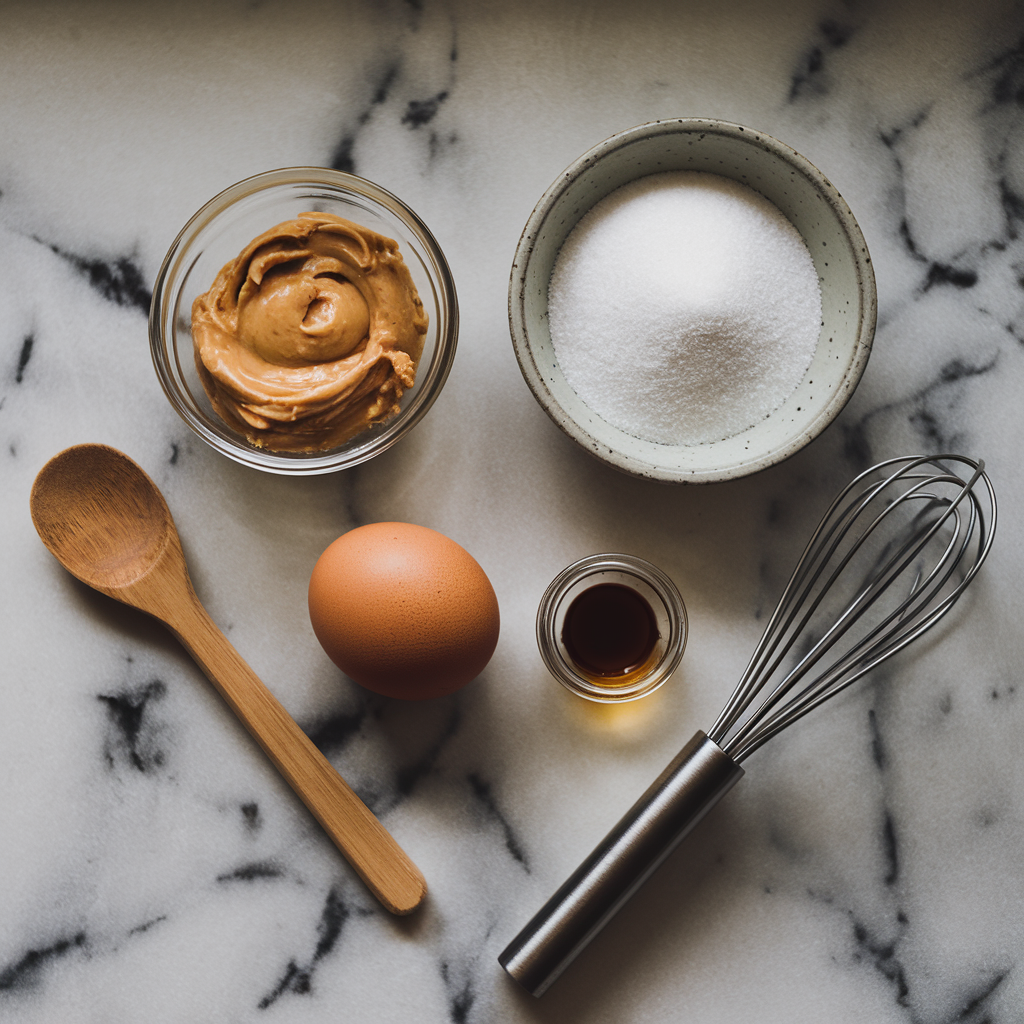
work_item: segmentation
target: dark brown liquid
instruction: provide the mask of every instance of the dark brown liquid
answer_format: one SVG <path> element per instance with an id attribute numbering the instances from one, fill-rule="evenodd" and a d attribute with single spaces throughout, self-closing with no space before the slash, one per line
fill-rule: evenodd
<path id="1" fill-rule="evenodd" d="M 596 585 L 579 594 L 570 604 L 564 620 L 561 639 L 570 657 L 582 673 L 606 679 L 626 676 L 646 666 L 659 637 L 655 614 L 647 601 L 634 590 L 621 584 L 606 583 Z"/>

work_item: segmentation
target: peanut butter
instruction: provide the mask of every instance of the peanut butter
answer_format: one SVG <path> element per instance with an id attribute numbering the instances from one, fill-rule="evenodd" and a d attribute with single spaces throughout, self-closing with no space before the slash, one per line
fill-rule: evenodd
<path id="1" fill-rule="evenodd" d="M 193 302 L 192 325 L 197 370 L 215 410 L 230 427 L 245 435 L 253 445 L 277 451 L 315 452 L 337 446 L 366 428 L 397 415 L 402 394 L 413 385 L 429 321 L 396 242 L 371 230 L 331 214 L 303 213 L 255 238 L 219 272 L 211 288 Z"/>

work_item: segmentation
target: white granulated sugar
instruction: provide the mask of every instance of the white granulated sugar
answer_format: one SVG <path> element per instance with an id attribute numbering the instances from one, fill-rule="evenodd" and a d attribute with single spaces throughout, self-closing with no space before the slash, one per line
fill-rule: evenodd
<path id="1" fill-rule="evenodd" d="M 807 247 L 794 227 L 774 205 L 745 185 L 714 174 L 680 171 L 653 174 L 621 187 L 595 205 L 568 236 L 556 260 L 548 288 L 549 323 L 555 354 L 567 382 L 591 409 L 614 426 L 643 439 L 668 444 L 697 444 L 730 437 L 763 420 L 782 405 L 802 380 L 816 348 L 821 319 L 821 298 L 817 275 Z"/>

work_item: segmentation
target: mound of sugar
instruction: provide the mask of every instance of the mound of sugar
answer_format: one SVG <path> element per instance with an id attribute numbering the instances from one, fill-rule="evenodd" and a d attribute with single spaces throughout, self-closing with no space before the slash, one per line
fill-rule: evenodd
<path id="1" fill-rule="evenodd" d="M 669 444 L 697 444 L 730 437 L 763 420 L 782 405 L 804 377 L 817 343 L 821 319 L 821 298 L 817 274 L 805 243 L 788 219 L 761 195 L 739 182 L 704 172 L 674 171 L 647 176 L 618 189 L 595 205 L 568 236 L 556 260 L 549 285 L 548 306 L 551 340 L 565 379 L 587 405 L 609 423 L 642 439 Z"/>

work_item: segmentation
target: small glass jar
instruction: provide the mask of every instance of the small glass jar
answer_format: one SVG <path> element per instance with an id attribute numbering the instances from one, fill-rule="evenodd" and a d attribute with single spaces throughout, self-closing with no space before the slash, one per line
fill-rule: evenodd
<path id="1" fill-rule="evenodd" d="M 660 569 L 643 559 L 628 554 L 608 553 L 589 556 L 563 569 L 548 586 L 538 608 L 536 628 L 538 645 L 545 664 L 554 677 L 570 691 L 588 700 L 605 703 L 632 701 L 651 693 L 662 685 L 676 669 L 684 651 L 688 629 L 685 605 L 675 585 Z M 650 609 L 653 631 L 653 644 L 638 665 L 628 665 L 618 672 L 598 672 L 584 665 L 585 659 L 572 653 L 573 642 L 566 634 L 566 620 L 578 598 L 602 584 L 628 590 Z"/>

